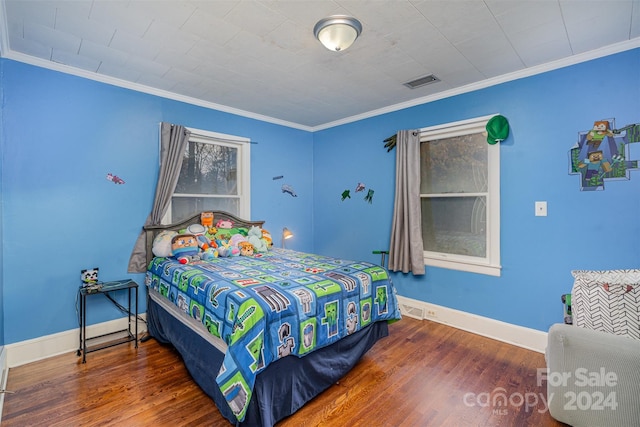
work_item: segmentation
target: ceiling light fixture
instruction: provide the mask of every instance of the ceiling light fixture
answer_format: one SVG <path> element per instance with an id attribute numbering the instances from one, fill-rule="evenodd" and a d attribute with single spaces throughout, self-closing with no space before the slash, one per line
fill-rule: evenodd
<path id="1" fill-rule="evenodd" d="M 362 31 L 362 25 L 358 20 L 352 17 L 344 15 L 335 15 L 319 20 L 314 27 L 314 36 L 328 49 L 334 51 L 341 51 L 346 49 L 352 45 Z"/>

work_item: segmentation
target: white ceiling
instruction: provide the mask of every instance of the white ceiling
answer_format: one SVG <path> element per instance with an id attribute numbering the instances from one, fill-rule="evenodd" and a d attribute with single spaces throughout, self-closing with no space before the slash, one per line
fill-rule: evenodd
<path id="1" fill-rule="evenodd" d="M 640 0 L 238 0 L 0 0 L 0 53 L 5 57 L 147 92 L 304 129 L 315 130 L 488 85 L 640 46 Z M 350 49 L 331 53 L 313 37 L 313 27 L 319 19 L 335 14 L 352 15 L 362 22 L 363 32 Z M 404 82 L 434 73 L 441 81 L 414 90 L 403 86 Z"/>

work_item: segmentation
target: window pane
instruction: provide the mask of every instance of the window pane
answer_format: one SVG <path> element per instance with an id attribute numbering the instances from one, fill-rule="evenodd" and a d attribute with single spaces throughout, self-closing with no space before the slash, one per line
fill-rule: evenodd
<path id="1" fill-rule="evenodd" d="M 239 198 L 221 198 L 199 197 L 173 197 L 171 207 L 171 216 L 172 222 L 178 222 L 191 216 L 196 212 L 211 210 L 221 210 L 237 216 L 239 215 Z"/>
<path id="2" fill-rule="evenodd" d="M 238 195 L 237 175 L 238 148 L 208 143 L 190 142 L 185 153 L 182 166 L 175 193 L 184 194 L 200 194 L 233 195 Z"/>
<path id="3" fill-rule="evenodd" d="M 488 169 L 487 145 L 486 138 L 480 133 L 473 134 L 421 143 L 421 187 L 420 192 L 424 194 L 445 193 L 474 193 L 487 191 Z"/>
<path id="4" fill-rule="evenodd" d="M 434 197 L 434 198 L 421 198 L 423 245 L 425 251 L 480 257 L 486 257 L 486 197 Z"/>

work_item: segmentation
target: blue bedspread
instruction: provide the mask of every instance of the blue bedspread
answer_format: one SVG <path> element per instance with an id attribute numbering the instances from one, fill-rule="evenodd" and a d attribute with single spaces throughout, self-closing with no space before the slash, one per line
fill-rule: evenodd
<path id="1" fill-rule="evenodd" d="M 170 300 L 188 315 L 201 321 L 211 334 L 224 340 L 228 345 L 223 365 L 218 374 L 216 381 L 236 417 L 242 422 L 251 396 L 256 375 L 270 363 L 289 354 L 301 357 L 318 348 L 324 347 L 377 321 L 401 319 L 394 288 L 385 269 L 376 265 L 274 248 L 266 253 L 245 257 L 220 258 L 184 265 L 171 258 L 154 258 L 148 268 L 146 284 Z"/>

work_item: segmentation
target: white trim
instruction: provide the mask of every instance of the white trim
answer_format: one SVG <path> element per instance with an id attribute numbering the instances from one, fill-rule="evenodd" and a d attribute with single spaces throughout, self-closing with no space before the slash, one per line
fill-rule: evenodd
<path id="1" fill-rule="evenodd" d="M 475 91 L 508 82 L 559 69 L 633 49 L 640 47 L 640 36 L 630 40 L 617 43 L 597 49 L 547 63 L 534 66 L 521 70 L 473 83 L 460 87 L 385 107 L 320 125 L 314 126 L 311 131 L 315 132 L 373 117 L 428 103 L 458 95 Z"/>
<path id="2" fill-rule="evenodd" d="M 439 259 L 432 256 L 424 256 L 424 262 L 426 266 L 436 267 L 481 274 L 489 275 L 497 277 L 501 277 L 501 265 L 485 264 L 469 262 L 464 262 L 459 259 L 453 260 Z"/>
<path id="3" fill-rule="evenodd" d="M 71 352 L 76 352 L 79 347 L 79 328 L 6 345 L 7 357 L 7 366 L 10 368 L 45 359 L 54 356 Z M 128 321 L 127 316 L 114 320 L 87 326 L 86 333 L 88 337 L 97 336 L 114 332 L 126 329 L 128 325 Z M 146 323 L 138 321 L 138 338 L 146 331 Z M 139 316 L 146 321 L 146 312 Z"/>
<path id="4" fill-rule="evenodd" d="M 4 391 L 6 388 L 8 376 L 7 357 L 7 351 L 4 345 L 0 347 L 0 390 Z M 3 408 L 5 393 L 0 393 L 0 424 L 2 419 Z"/>
<path id="5" fill-rule="evenodd" d="M 494 114 L 442 124 L 425 127 L 419 130 L 422 135 L 424 133 L 429 134 L 425 137 L 421 137 L 421 141 L 429 141 L 449 138 L 457 136 L 466 135 L 476 133 L 484 133 L 486 136 L 486 123 L 492 118 L 500 113 L 494 113 Z"/>
<path id="6" fill-rule="evenodd" d="M 487 230 L 485 235 L 487 244 L 485 257 L 464 256 L 459 254 L 424 251 L 423 256 L 423 261 L 425 265 L 500 277 L 501 273 L 500 232 L 500 144 L 484 144 L 487 148 L 487 157 L 488 165 L 487 188 L 485 192 L 474 195 L 486 197 Z M 490 119 L 500 113 L 426 127 L 419 130 L 421 142 L 436 141 L 465 135 L 482 134 L 483 140 L 487 137 L 486 126 Z M 475 193 L 433 193 L 433 194 L 420 194 L 421 199 L 427 197 L 457 197 L 461 196 L 470 197 Z"/>
<path id="7" fill-rule="evenodd" d="M 250 138 L 234 135 L 227 134 L 211 131 L 188 127 L 184 127 L 191 132 L 190 141 L 192 137 L 196 141 L 198 137 L 202 137 L 206 140 L 196 142 L 210 142 L 209 139 L 213 139 L 217 142 L 225 143 L 225 142 L 234 144 L 241 143 L 250 143 Z"/>
<path id="8" fill-rule="evenodd" d="M 238 216 L 241 218 L 251 218 L 251 199 L 250 195 L 251 171 L 251 165 L 250 161 L 251 155 L 251 138 L 186 127 L 191 133 L 189 142 L 214 143 L 227 146 L 232 147 L 238 150 L 238 198 L 240 200 Z M 195 197 L 200 197 L 203 195 L 198 195 Z M 170 205 L 168 210 L 170 212 Z"/>
<path id="9" fill-rule="evenodd" d="M 398 296 L 398 301 L 402 314 L 415 318 L 420 318 L 415 313 L 423 313 L 422 319 L 445 324 L 466 331 L 544 354 L 547 344 L 547 333 L 545 332 L 508 323 L 485 317 L 405 297 Z"/>
<path id="10" fill-rule="evenodd" d="M 195 98 L 188 96 L 182 95 L 136 83 L 85 70 L 27 55 L 8 49 L 2 57 L 35 66 L 60 72 L 119 87 L 130 89 L 138 92 L 145 93 L 202 107 L 232 114 L 257 120 L 276 124 L 297 129 L 308 131 L 314 131 L 311 127 L 264 115 Z"/>
<path id="11" fill-rule="evenodd" d="M 233 148 L 237 150 L 238 154 L 238 160 L 237 164 L 238 170 L 238 195 L 221 195 L 180 193 L 177 195 L 173 193 L 166 211 L 162 219 L 162 224 L 168 224 L 172 222 L 172 201 L 173 197 L 217 198 L 232 199 L 239 199 L 239 210 L 237 213 L 231 212 L 241 218 L 251 218 L 251 138 L 188 127 L 184 127 L 191 132 L 189 139 L 189 143 L 210 143 Z M 159 137 L 159 149 L 161 149 L 161 142 Z"/>
<path id="12" fill-rule="evenodd" d="M 311 132 L 323 130 L 415 106 L 497 85 L 503 83 L 574 65 L 640 47 L 640 37 L 621 42 L 547 63 L 534 66 L 449 90 L 384 107 L 334 121 L 315 126 L 304 125 L 276 118 L 186 96 L 119 79 L 77 68 L 12 51 L 9 46 L 5 6 L 5 2 L 0 0 L 0 23 L 5 24 L 0 26 L 0 57 L 97 81 L 132 90 L 236 115 L 275 124 Z"/>

